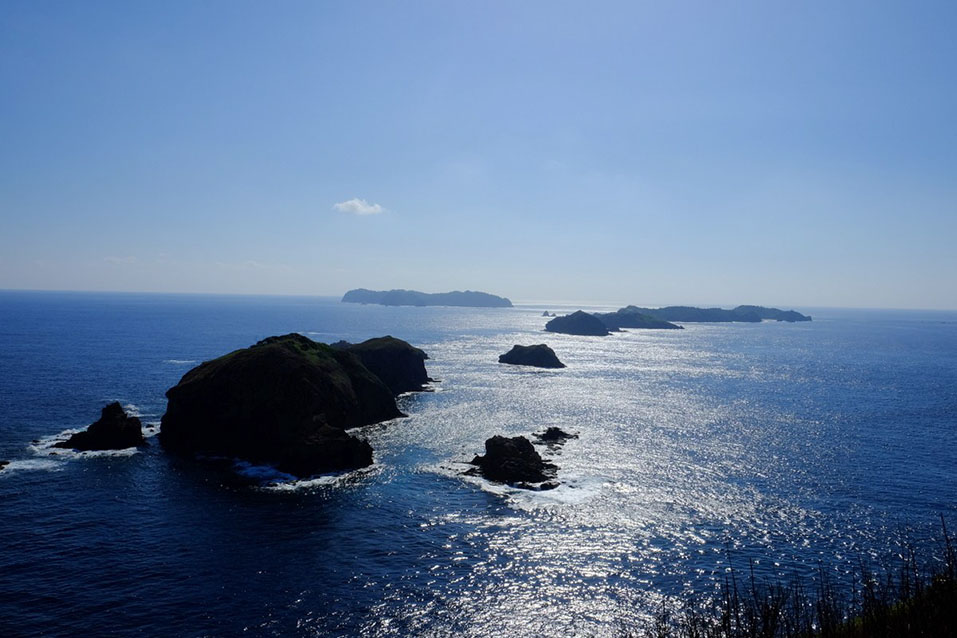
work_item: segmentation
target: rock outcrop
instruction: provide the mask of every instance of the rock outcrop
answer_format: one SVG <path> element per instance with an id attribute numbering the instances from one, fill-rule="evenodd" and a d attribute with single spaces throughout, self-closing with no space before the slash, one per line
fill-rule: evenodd
<path id="1" fill-rule="evenodd" d="M 206 362 L 187 372 L 177 385 L 167 390 L 168 408 L 162 419 L 159 439 L 165 449 L 178 453 L 229 456 L 260 463 L 270 463 L 282 470 L 301 477 L 326 472 L 366 466 L 372 463 L 372 450 L 366 442 L 342 431 L 347 428 L 371 424 L 403 416 L 396 406 L 393 391 L 351 352 L 316 343 L 298 333 L 265 339 L 254 345 Z"/>
<path id="2" fill-rule="evenodd" d="M 566 367 L 558 358 L 554 351 L 545 344 L 541 344 L 525 346 L 515 344 L 509 352 L 499 356 L 499 362 L 509 364 L 531 366 L 543 368 L 564 368 Z"/>
<path id="3" fill-rule="evenodd" d="M 550 445 L 561 445 L 570 439 L 577 439 L 579 435 L 568 433 L 557 427 L 552 426 L 548 428 L 541 434 L 535 434 L 536 438 L 539 443 Z"/>
<path id="4" fill-rule="evenodd" d="M 512 307 L 511 301 L 507 298 L 479 291 L 455 291 L 443 293 L 424 293 L 419 291 L 399 289 L 384 291 L 374 291 L 366 289 L 355 289 L 346 292 L 341 301 L 349 303 L 378 304 L 390 306 L 447 306 L 470 307 Z"/>
<path id="5" fill-rule="evenodd" d="M 109 404 L 102 409 L 100 419 L 93 423 L 84 431 L 73 434 L 68 440 L 56 443 L 54 447 L 84 451 L 107 450 L 123 449 L 148 445 L 143 435 L 141 423 L 137 417 L 127 415 L 118 401 Z"/>
<path id="6" fill-rule="evenodd" d="M 529 440 L 521 436 L 512 437 L 494 436 L 485 441 L 485 455 L 476 456 L 471 463 L 476 466 L 480 474 L 490 480 L 515 485 L 521 487 L 531 487 L 531 484 L 547 482 L 555 476 L 556 466 L 543 460 Z M 548 484 L 537 489 L 547 489 L 556 485 Z"/>
<path id="7" fill-rule="evenodd" d="M 575 335 L 596 336 L 605 336 L 610 333 L 604 323 L 597 317 L 591 314 L 579 310 L 569 315 L 554 318 L 548 322 L 545 327 L 545 331 Z"/>
<path id="8" fill-rule="evenodd" d="M 365 367 L 385 383 L 394 395 L 412 391 L 422 391 L 425 385 L 432 381 L 428 376 L 424 363 L 429 357 L 425 352 L 400 339 L 390 336 L 370 339 L 358 344 L 353 344 L 343 341 L 332 344 L 332 347 L 352 353 L 360 360 Z"/>

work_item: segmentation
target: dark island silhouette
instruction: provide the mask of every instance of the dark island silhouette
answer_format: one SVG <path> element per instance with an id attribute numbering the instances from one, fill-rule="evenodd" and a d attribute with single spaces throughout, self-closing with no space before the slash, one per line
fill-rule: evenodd
<path id="1" fill-rule="evenodd" d="M 512 307 L 512 303 L 508 298 L 477 291 L 457 291 L 442 293 L 425 293 L 420 291 L 397 289 L 386 291 L 375 291 L 364 289 L 355 289 L 346 292 L 341 301 L 348 303 L 377 304 L 391 306 L 445 306 L 468 307 Z"/>
<path id="2" fill-rule="evenodd" d="M 498 361 L 506 364 L 530 366 L 544 368 L 565 368 L 566 366 L 558 358 L 554 351 L 545 344 L 540 344 L 525 346 L 516 344 L 508 353 L 500 355 Z"/>
<path id="3" fill-rule="evenodd" d="M 811 317 L 792 310 L 785 311 L 780 309 L 751 305 L 741 305 L 732 309 L 712 308 L 703 308 L 687 306 L 670 306 L 655 309 L 627 306 L 617 312 L 626 310 L 669 322 L 682 322 L 686 323 L 703 322 L 746 322 L 755 323 L 765 320 L 771 320 L 789 322 L 812 321 Z"/>
<path id="4" fill-rule="evenodd" d="M 425 353 L 398 339 L 387 337 L 356 345 L 334 347 L 314 342 L 298 333 L 264 339 L 254 345 L 203 363 L 185 374 L 178 384 L 167 391 L 168 407 L 161 420 L 160 443 L 167 451 L 188 455 L 224 456 L 273 465 L 282 471 L 300 477 L 370 466 L 374 455 L 369 443 L 345 432 L 349 428 L 381 422 L 404 416 L 395 404 L 396 393 L 421 386 L 428 378 L 424 367 Z M 385 381 L 363 364 L 363 358 L 387 377 Z"/>
<path id="5" fill-rule="evenodd" d="M 554 318 L 547 322 L 544 330 L 552 332 L 576 335 L 593 336 L 607 336 L 609 332 L 606 326 L 599 318 L 594 315 L 579 310 L 571 314 Z"/>
<path id="6" fill-rule="evenodd" d="M 553 319 L 545 324 L 546 331 L 578 335 L 601 336 L 627 328 L 632 329 L 679 329 L 683 327 L 672 322 L 692 323 L 699 322 L 715 322 L 719 323 L 738 322 L 756 323 L 766 320 L 789 322 L 812 321 L 811 317 L 792 310 L 785 311 L 780 309 L 749 305 L 742 305 L 730 310 L 718 308 L 702 308 L 687 306 L 672 306 L 654 309 L 629 305 L 614 312 L 606 313 L 589 313 L 579 310 L 574 313 Z"/>

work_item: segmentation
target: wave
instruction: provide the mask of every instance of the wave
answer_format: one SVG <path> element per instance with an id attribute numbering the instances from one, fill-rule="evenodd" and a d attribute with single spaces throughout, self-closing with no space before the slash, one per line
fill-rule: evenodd
<path id="1" fill-rule="evenodd" d="M 571 472 L 563 472 L 560 468 L 556 479 L 560 482 L 557 488 L 540 491 L 516 487 L 506 484 L 494 482 L 479 476 L 464 474 L 462 467 L 469 464 L 459 462 L 456 467 L 446 464 L 423 466 L 423 470 L 465 482 L 485 492 L 506 498 L 512 505 L 522 509 L 536 509 L 558 505 L 568 505 L 584 503 L 600 496 L 607 482 L 604 477 Z"/>
<path id="2" fill-rule="evenodd" d="M 198 363 L 198 360 L 184 359 L 168 359 L 163 361 L 163 363 L 174 365 L 187 365 L 194 364 Z"/>
<path id="3" fill-rule="evenodd" d="M 87 428 L 71 428 L 54 435 L 43 437 L 32 442 L 27 448 L 34 456 L 45 457 L 56 456 L 66 459 L 101 457 L 113 456 L 118 457 L 125 457 L 132 456 L 140 452 L 140 448 L 133 447 L 116 450 L 77 451 L 72 449 L 56 447 L 56 443 L 65 442 L 72 435 Z"/>

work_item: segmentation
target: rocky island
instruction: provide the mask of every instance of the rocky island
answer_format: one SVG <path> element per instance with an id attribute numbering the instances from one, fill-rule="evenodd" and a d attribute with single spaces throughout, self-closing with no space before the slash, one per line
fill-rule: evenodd
<path id="1" fill-rule="evenodd" d="M 545 330 L 552 332 L 576 335 L 593 336 L 607 336 L 609 332 L 606 326 L 598 317 L 580 310 L 570 314 L 552 319 L 546 323 Z"/>
<path id="2" fill-rule="evenodd" d="M 371 344 L 335 348 L 315 342 L 297 333 L 264 339 L 254 345 L 203 363 L 186 373 L 177 385 L 167 390 L 168 406 L 161 422 L 159 441 L 167 451 L 188 455 L 229 456 L 253 462 L 275 465 L 280 470 L 301 477 L 371 465 L 372 450 L 368 443 L 344 431 L 349 428 L 376 423 L 403 416 L 394 402 L 398 389 L 419 386 L 426 377 L 423 352 L 400 340 L 388 337 Z M 390 360 L 402 361 L 404 367 L 386 382 L 371 371 L 351 349 L 358 348 L 376 364 Z"/>
<path id="3" fill-rule="evenodd" d="M 396 289 L 387 291 L 375 291 L 364 289 L 355 289 L 346 292 L 341 301 L 348 303 L 377 304 L 391 306 L 445 306 L 468 307 L 512 307 L 511 301 L 507 298 L 479 291 L 457 291 L 442 293 L 427 293 L 411 290 Z"/>
<path id="4" fill-rule="evenodd" d="M 118 402 L 112 402 L 102 409 L 100 419 L 88 426 L 87 430 L 73 434 L 67 440 L 56 443 L 53 447 L 83 451 L 114 450 L 148 445 L 143 434 L 140 420 L 136 417 L 127 415 Z"/>
<path id="5" fill-rule="evenodd" d="M 545 344 L 540 344 L 528 346 L 516 345 L 508 352 L 499 356 L 499 363 L 530 366 L 544 368 L 565 368 L 566 366 L 558 358 L 554 351 Z"/>

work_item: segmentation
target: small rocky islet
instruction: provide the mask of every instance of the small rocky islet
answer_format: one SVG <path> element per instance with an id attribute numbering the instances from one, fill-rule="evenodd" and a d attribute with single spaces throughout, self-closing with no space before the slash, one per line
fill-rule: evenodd
<path id="1" fill-rule="evenodd" d="M 476 455 L 470 463 L 474 467 L 464 473 L 470 475 L 479 475 L 491 481 L 507 484 L 527 489 L 545 490 L 557 487 L 558 483 L 553 480 L 556 474 L 557 466 L 542 459 L 530 441 L 523 436 L 508 437 L 497 435 L 485 440 L 485 455 Z"/>
<path id="2" fill-rule="evenodd" d="M 505 364 L 529 366 L 543 368 L 550 368 L 554 369 L 567 367 L 558 358 L 555 352 L 550 347 L 545 344 L 539 344 L 527 346 L 515 344 L 510 351 L 499 356 L 498 361 Z"/>
<path id="3" fill-rule="evenodd" d="M 89 425 L 86 430 L 71 435 L 67 440 L 55 443 L 53 447 L 83 451 L 93 451 L 116 450 L 148 445 L 142 431 L 142 426 L 138 417 L 128 415 L 119 402 L 112 402 L 102 409 L 100 419 Z"/>

